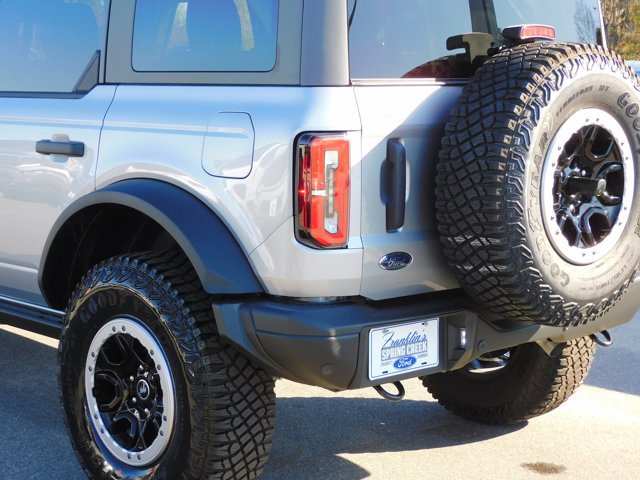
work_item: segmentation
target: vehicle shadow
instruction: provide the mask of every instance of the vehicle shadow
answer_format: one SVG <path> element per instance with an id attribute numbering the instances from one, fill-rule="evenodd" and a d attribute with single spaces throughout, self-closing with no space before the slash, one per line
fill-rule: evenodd
<path id="1" fill-rule="evenodd" d="M 505 427 L 497 427 L 475 424 L 456 417 L 434 402 L 427 401 L 428 395 L 425 390 L 425 401 L 406 400 L 397 403 L 375 398 L 316 397 L 312 398 L 279 398 L 277 405 L 277 423 L 274 449 L 262 480 L 313 479 L 351 480 L 370 478 L 369 472 L 343 458 L 342 455 L 369 453 L 384 455 L 386 453 L 437 449 L 480 442 L 512 433 L 524 428 L 527 424 Z"/>
<path id="2" fill-rule="evenodd" d="M 339 455 L 394 452 L 434 449 L 477 442 L 511 433 L 523 427 L 493 427 L 481 426 L 456 418 L 433 402 L 406 400 L 395 404 L 378 398 L 347 398 L 335 396 L 310 398 L 284 397 L 277 400 L 277 427 L 273 453 L 262 478 L 266 480 L 361 479 L 369 477 L 369 473 Z M 0 329 L 0 477 L 15 480 L 42 478 L 73 480 L 86 478 L 77 462 L 68 439 L 58 398 L 56 349 Z"/>
<path id="3" fill-rule="evenodd" d="M 428 450 L 480 442 L 512 433 L 526 426 L 492 427 L 465 421 L 449 413 L 435 402 L 405 400 L 399 403 L 393 403 L 377 398 L 345 398 L 336 396 L 317 398 L 278 398 L 276 437 L 273 452 L 263 478 L 267 480 L 324 479 L 351 480 L 369 478 L 370 474 L 341 455 L 365 453 L 387 453 L 405 451 Z M 640 396 L 640 384 L 634 366 L 640 364 L 640 312 L 632 321 L 613 330 L 614 348 L 598 348 L 593 367 L 585 383 L 595 387 Z"/>

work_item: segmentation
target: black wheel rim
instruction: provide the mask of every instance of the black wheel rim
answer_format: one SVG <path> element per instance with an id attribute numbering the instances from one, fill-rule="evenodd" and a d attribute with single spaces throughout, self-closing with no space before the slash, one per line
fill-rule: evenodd
<path id="1" fill-rule="evenodd" d="M 129 465 L 138 467 L 151 464 L 159 458 L 167 447 L 173 427 L 175 400 L 175 395 L 168 363 L 156 338 L 139 323 L 129 319 L 119 319 L 110 322 L 100 329 L 93 340 L 88 353 L 85 374 L 85 385 L 90 422 L 101 443 L 119 460 Z"/>
<path id="2" fill-rule="evenodd" d="M 599 109 L 585 109 L 576 113 L 563 124 L 550 146 L 544 167 L 541 196 L 545 227 L 555 249 L 565 259 L 577 264 L 589 264 L 602 258 L 613 248 L 622 235 L 628 219 L 633 187 L 634 170 L 629 142 L 623 129 L 613 116 Z"/>
<path id="3" fill-rule="evenodd" d="M 624 169 L 620 151 L 611 133 L 599 126 L 593 125 L 584 127 L 574 134 L 563 150 L 555 170 L 554 201 L 554 209 L 558 227 L 571 246 L 582 248 L 594 247 L 603 241 L 611 231 L 619 215 L 624 189 Z"/>

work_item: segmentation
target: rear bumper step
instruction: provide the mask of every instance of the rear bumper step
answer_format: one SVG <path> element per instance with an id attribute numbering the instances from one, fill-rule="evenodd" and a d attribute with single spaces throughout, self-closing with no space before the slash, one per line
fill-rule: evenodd
<path id="1" fill-rule="evenodd" d="M 289 303 L 280 299 L 260 297 L 233 303 L 214 303 L 213 308 L 220 335 L 258 363 L 277 376 L 335 391 L 377 386 L 381 381 L 370 380 L 368 369 L 369 333 L 371 329 L 435 318 L 439 318 L 439 366 L 385 378 L 382 383 L 391 383 L 405 379 L 458 369 L 484 353 L 510 347 L 529 342 L 542 342 L 545 347 L 602 331 L 627 322 L 635 315 L 638 305 L 634 298 L 640 291 L 640 284 L 636 283 L 618 305 L 602 318 L 585 326 L 567 328 L 543 326 L 527 323 L 504 325 L 479 308 L 460 289 L 382 302 L 369 302 L 358 300 L 343 303 L 321 304 Z"/>

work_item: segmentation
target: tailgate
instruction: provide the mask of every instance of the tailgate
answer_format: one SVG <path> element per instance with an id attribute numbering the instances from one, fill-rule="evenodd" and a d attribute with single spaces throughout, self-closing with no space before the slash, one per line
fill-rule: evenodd
<path id="1" fill-rule="evenodd" d="M 445 122 L 461 91 L 461 87 L 434 85 L 364 85 L 354 87 L 362 122 L 362 170 L 363 180 L 361 233 L 364 250 L 362 296 L 373 299 L 391 298 L 457 287 L 457 282 L 447 266 L 441 252 L 435 220 L 434 189 L 437 156 Z M 390 168 L 387 152 L 389 143 L 404 152 L 406 163 L 405 211 L 402 226 L 387 224 L 387 208 L 395 209 L 389 198 L 389 176 L 404 174 Z M 396 252 L 408 253 L 412 258 L 411 265 L 395 270 L 384 270 L 380 264 L 383 257 Z M 386 267 L 397 268 L 398 264 Z"/>
<path id="2" fill-rule="evenodd" d="M 501 39 L 500 29 L 511 25 L 538 24 L 555 26 L 558 41 L 598 42 L 603 35 L 598 0 L 547 0 L 520 2 L 501 0 L 449 0 L 445 2 L 426 0 L 349 0 L 349 62 L 362 124 L 362 166 L 363 184 L 361 230 L 364 253 L 362 295 L 375 300 L 457 287 L 457 283 L 442 258 L 436 227 L 434 201 L 434 179 L 439 145 L 444 126 L 467 78 Z M 403 193 L 406 201 L 404 216 L 397 206 Z M 398 169 L 406 172 L 406 185 L 398 175 Z M 400 268 L 396 270 L 383 270 L 381 263 L 388 268 Z M 393 208 L 388 222 L 390 202 Z"/>

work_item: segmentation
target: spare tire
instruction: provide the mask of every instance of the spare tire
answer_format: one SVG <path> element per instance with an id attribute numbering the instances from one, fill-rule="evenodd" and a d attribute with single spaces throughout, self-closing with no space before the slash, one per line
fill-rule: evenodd
<path id="1" fill-rule="evenodd" d="M 574 326 L 593 321 L 605 313 L 626 291 L 638 272 L 640 260 L 640 84 L 637 77 L 618 55 L 596 46 L 548 43 L 519 46 L 499 53 L 481 67 L 465 88 L 446 127 L 439 158 L 436 182 L 437 221 L 444 253 L 465 291 L 502 318 L 524 320 L 555 326 Z"/>

